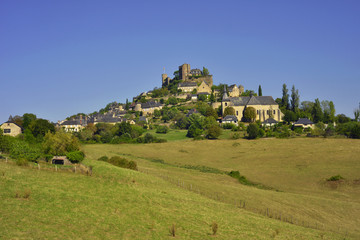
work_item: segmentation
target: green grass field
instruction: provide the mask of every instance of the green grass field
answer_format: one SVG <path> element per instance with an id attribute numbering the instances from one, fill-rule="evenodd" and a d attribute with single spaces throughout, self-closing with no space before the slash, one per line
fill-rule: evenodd
<path id="1" fill-rule="evenodd" d="M 93 166 L 93 176 L 88 176 L 66 172 L 56 172 L 48 170 L 38 170 L 7 163 L 0 161 L 0 239 L 172 239 L 168 231 L 172 224 L 176 224 L 176 239 L 359 239 L 360 187 L 359 188 L 360 156 L 359 141 L 344 139 L 320 139 L 296 138 L 292 139 L 228 140 L 179 141 L 157 144 L 85 145 L 86 158 L 84 164 Z M 119 155 L 138 162 L 139 172 L 119 168 L 97 160 L 102 155 L 112 156 Z M 265 190 L 240 184 L 237 180 L 226 175 L 217 173 L 210 169 L 224 171 L 238 170 L 250 180 L 273 188 L 273 190 Z M 346 179 L 338 184 L 328 184 L 325 179 L 338 174 Z M 216 236 L 212 236 L 210 224 L 215 221 L 219 226 Z M 182 138 L 178 135 L 172 139 Z M 28 193 L 30 197 L 22 197 Z"/>

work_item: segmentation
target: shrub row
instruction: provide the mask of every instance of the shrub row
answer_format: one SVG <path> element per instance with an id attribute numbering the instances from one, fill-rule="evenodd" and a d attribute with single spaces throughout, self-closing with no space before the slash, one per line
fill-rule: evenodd
<path id="1" fill-rule="evenodd" d="M 106 157 L 108 156 L 103 156 L 98 159 L 100 161 L 104 161 L 116 166 L 123 168 L 125 168 L 135 170 L 137 171 L 138 170 L 136 162 L 131 160 L 130 161 L 124 158 L 122 158 L 118 156 L 114 156 L 110 158 Z"/>

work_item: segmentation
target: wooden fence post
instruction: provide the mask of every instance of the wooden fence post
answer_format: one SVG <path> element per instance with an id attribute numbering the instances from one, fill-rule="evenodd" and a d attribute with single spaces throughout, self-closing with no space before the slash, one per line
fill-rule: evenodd
<path id="1" fill-rule="evenodd" d="M 40 170 L 40 164 L 38 164 L 38 170 Z"/>

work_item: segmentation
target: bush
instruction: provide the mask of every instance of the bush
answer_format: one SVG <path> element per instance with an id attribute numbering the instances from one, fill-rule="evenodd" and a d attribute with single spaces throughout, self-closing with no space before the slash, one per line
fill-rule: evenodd
<path id="1" fill-rule="evenodd" d="M 158 127 L 157 125 L 156 132 L 156 133 L 165 134 L 169 131 L 169 128 L 167 126 L 163 125 L 159 125 Z"/>
<path id="2" fill-rule="evenodd" d="M 250 124 L 249 125 L 247 129 L 248 137 L 248 139 L 256 139 L 259 135 L 259 128 L 257 124 L 256 123 L 252 123 Z"/>
<path id="3" fill-rule="evenodd" d="M 340 175 L 336 175 L 334 176 L 333 176 L 327 179 L 327 181 L 337 181 L 345 179 Z"/>
<path id="4" fill-rule="evenodd" d="M 103 161 L 107 162 L 109 159 L 107 156 L 103 156 L 97 159 L 100 161 Z"/>
<path id="5" fill-rule="evenodd" d="M 220 126 L 216 125 L 212 125 L 210 126 L 209 126 L 207 130 L 207 134 L 206 137 L 210 139 L 217 139 L 221 134 L 221 130 Z"/>
<path id="6" fill-rule="evenodd" d="M 16 161 L 16 165 L 21 166 L 27 166 L 28 165 L 28 161 L 26 159 L 22 158 L 21 159 L 17 159 Z"/>
<path id="7" fill-rule="evenodd" d="M 84 159 L 85 155 L 82 151 L 72 151 L 74 152 L 70 152 L 66 154 L 66 157 L 73 163 L 78 163 L 82 161 Z"/>
<path id="8" fill-rule="evenodd" d="M 236 127 L 236 125 L 231 123 L 224 123 L 223 125 L 222 123 L 222 128 L 227 129 L 234 129 L 232 128 Z"/>
<path id="9" fill-rule="evenodd" d="M 137 163 L 134 161 L 128 161 L 127 159 L 119 157 L 120 156 L 113 156 L 107 161 L 110 163 L 114 165 L 122 168 L 126 168 L 134 170 L 138 170 L 137 167 Z"/>

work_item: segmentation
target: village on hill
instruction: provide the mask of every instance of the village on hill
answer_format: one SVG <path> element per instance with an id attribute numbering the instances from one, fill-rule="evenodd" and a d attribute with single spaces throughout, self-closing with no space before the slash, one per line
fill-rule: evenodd
<path id="1" fill-rule="evenodd" d="M 191 69 L 189 64 L 180 65 L 178 70 L 174 72 L 174 78 L 170 78 L 166 73 L 162 74 L 162 88 L 157 88 L 144 92 L 133 98 L 132 103 L 122 104 L 114 102 L 110 104 L 104 109 L 92 114 L 79 114 L 58 122 L 58 125 L 66 131 L 78 132 L 90 123 L 94 124 L 101 123 L 105 123 L 114 124 L 124 122 L 135 124 L 138 122 L 144 122 L 148 123 L 150 119 L 154 117 L 154 113 L 162 110 L 164 106 L 193 106 L 197 102 L 207 102 L 218 114 L 216 120 L 220 123 L 229 123 L 248 122 L 249 120 L 244 115 L 246 109 L 255 110 L 256 114 L 255 121 L 258 120 L 265 124 L 274 124 L 280 122 L 284 114 L 280 111 L 279 104 L 274 100 L 272 96 L 258 96 L 254 92 L 248 91 L 244 92 L 244 86 L 235 84 L 228 86 L 222 84 L 218 86 L 213 85 L 213 77 L 206 68 L 201 69 Z M 235 110 L 232 114 L 224 114 L 227 107 Z M 187 110 L 193 110 L 196 108 Z"/>
<path id="2" fill-rule="evenodd" d="M 141 93 L 133 98 L 131 102 L 121 103 L 114 102 L 110 103 L 104 108 L 90 114 L 79 113 L 56 123 L 52 124 L 54 129 L 62 129 L 66 132 L 76 133 L 78 138 L 83 141 L 108 142 L 119 142 L 133 140 L 141 136 L 142 130 L 126 139 L 121 134 L 114 134 L 117 130 L 109 130 L 120 124 L 125 124 L 133 126 L 138 126 L 143 129 L 155 129 L 159 132 L 166 132 L 170 129 L 183 129 L 188 130 L 187 137 L 200 138 L 218 138 L 221 134 L 221 129 L 232 129 L 235 133 L 239 131 L 244 134 L 233 134 L 236 139 L 240 136 L 252 138 L 263 137 L 286 137 L 302 134 L 313 136 L 329 136 L 339 133 L 350 137 L 358 134 L 343 130 L 335 131 L 336 124 L 351 122 L 350 118 L 342 114 L 335 115 L 335 107 L 332 101 L 315 99 L 315 102 L 307 101 L 300 102 L 299 91 L 293 85 L 290 94 L 285 83 L 282 89 L 282 98 L 275 99 L 271 96 L 262 96 L 262 89 L 260 84 L 257 94 L 254 90 L 245 90 L 244 86 L 234 84 L 230 85 L 224 84 L 214 85 L 213 77 L 207 68 L 199 69 L 191 69 L 190 64 L 184 63 L 174 73 L 174 77 L 170 78 L 165 72 L 161 76 L 161 88 L 157 88 Z M 4 134 L 14 136 L 25 133 L 23 124 L 24 118 L 19 116 L 10 117 L 8 121 L 0 126 Z M 255 128 L 255 134 L 250 137 L 248 127 Z M 358 109 L 355 113 L 355 122 L 359 120 Z M 108 125 L 113 127 L 103 127 Z"/>

